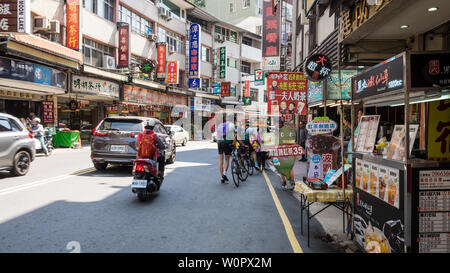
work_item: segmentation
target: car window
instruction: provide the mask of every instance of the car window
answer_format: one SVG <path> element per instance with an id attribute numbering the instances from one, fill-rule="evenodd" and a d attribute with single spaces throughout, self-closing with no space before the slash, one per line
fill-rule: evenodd
<path id="1" fill-rule="evenodd" d="M 105 119 L 104 121 L 99 128 L 99 130 L 116 130 L 121 131 L 138 132 L 142 131 L 142 120 L 138 120 L 112 119 Z"/>
<path id="2" fill-rule="evenodd" d="M 6 119 L 0 118 L 0 132 L 7 132 L 12 131 L 11 125 L 9 121 Z"/>
<path id="3" fill-rule="evenodd" d="M 155 126 L 157 128 L 157 132 L 161 133 L 162 134 L 166 134 L 166 135 L 168 134 L 166 130 L 162 125 L 158 124 Z"/>
<path id="4" fill-rule="evenodd" d="M 12 131 L 23 131 L 23 130 L 22 126 L 18 124 L 15 120 L 11 119 L 9 119 L 11 125 Z"/>

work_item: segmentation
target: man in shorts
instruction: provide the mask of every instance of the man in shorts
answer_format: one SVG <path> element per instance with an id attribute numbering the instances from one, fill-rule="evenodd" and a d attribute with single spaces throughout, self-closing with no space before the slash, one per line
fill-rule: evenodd
<path id="1" fill-rule="evenodd" d="M 234 123 L 230 122 L 231 121 L 223 120 L 225 121 L 217 126 L 217 135 L 218 139 L 217 141 L 218 145 L 219 163 L 219 169 L 221 176 L 221 183 L 226 183 L 224 182 L 229 181 L 226 175 L 229 165 L 229 159 L 231 155 L 232 151 L 232 145 L 235 135 L 235 127 Z M 229 120 L 233 120 L 233 114 L 228 114 L 227 116 Z M 223 159 L 225 154 L 225 160 Z"/>
<path id="2" fill-rule="evenodd" d="M 248 120 L 247 122 L 247 127 L 245 131 L 245 139 L 244 141 L 245 145 L 249 146 L 249 151 L 253 159 L 254 165 L 255 168 L 259 169 L 258 162 L 255 150 L 253 146 L 253 141 L 258 141 L 258 128 L 255 126 L 250 126 L 250 122 Z"/>

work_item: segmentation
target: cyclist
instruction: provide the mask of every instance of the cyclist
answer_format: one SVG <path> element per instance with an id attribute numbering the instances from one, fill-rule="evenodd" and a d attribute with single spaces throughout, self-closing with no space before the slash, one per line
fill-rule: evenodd
<path id="1" fill-rule="evenodd" d="M 258 142 L 258 128 L 254 126 L 250 126 L 250 122 L 248 120 L 247 122 L 247 127 L 245 131 L 245 139 L 244 144 L 248 146 L 249 147 L 249 151 L 252 157 L 254 163 L 254 167 L 258 169 L 259 169 L 258 163 L 255 150 L 253 146 L 253 145 L 255 141 Z"/>
<path id="2" fill-rule="evenodd" d="M 235 133 L 235 127 L 234 123 L 230 122 L 225 119 L 223 123 L 220 123 L 217 127 L 217 135 L 218 139 L 217 141 L 218 145 L 219 163 L 219 169 L 221 177 L 221 183 L 225 183 L 225 181 L 229 181 L 226 175 L 229 166 L 229 162 L 230 156 L 232 152 L 232 144 L 234 139 Z M 229 120 L 233 120 L 234 116 L 231 112 L 225 116 L 229 118 Z M 224 159 L 224 154 L 225 156 L 225 162 Z"/>

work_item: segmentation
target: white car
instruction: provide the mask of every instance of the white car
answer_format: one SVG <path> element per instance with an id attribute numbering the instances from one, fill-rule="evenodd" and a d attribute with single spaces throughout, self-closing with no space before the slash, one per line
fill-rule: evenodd
<path id="1" fill-rule="evenodd" d="M 171 131 L 174 132 L 173 137 L 174 140 L 176 144 L 182 144 L 182 146 L 185 146 L 187 143 L 189 139 L 189 133 L 180 126 L 176 125 L 165 125 L 166 129 Z"/>

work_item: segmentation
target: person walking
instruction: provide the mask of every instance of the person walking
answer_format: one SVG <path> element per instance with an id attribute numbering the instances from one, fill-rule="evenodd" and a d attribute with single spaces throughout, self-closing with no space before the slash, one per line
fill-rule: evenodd
<path id="1" fill-rule="evenodd" d="M 226 183 L 224 182 L 229 181 L 226 175 L 229 165 L 229 161 L 232 151 L 232 147 L 233 141 L 235 137 L 235 124 L 229 121 L 225 120 L 217 126 L 217 135 L 218 139 L 217 141 L 218 145 L 219 163 L 219 169 L 221 177 L 221 183 Z M 230 113 L 227 116 L 229 120 L 234 120 L 234 115 Z"/>
<path id="2" fill-rule="evenodd" d="M 305 146 L 307 137 L 307 131 L 305 126 L 305 122 L 304 121 L 300 121 L 299 128 L 299 141 L 300 145 L 304 148 L 305 152 L 305 154 L 302 155 L 300 160 L 298 161 L 306 161 L 306 148 Z"/>
<path id="3" fill-rule="evenodd" d="M 50 155 L 49 154 L 48 150 L 45 144 L 44 137 L 44 129 L 42 125 L 39 123 L 41 122 L 40 118 L 35 117 L 33 120 L 33 127 L 31 128 L 33 137 L 37 139 L 40 143 L 43 150 L 46 156 Z"/>

